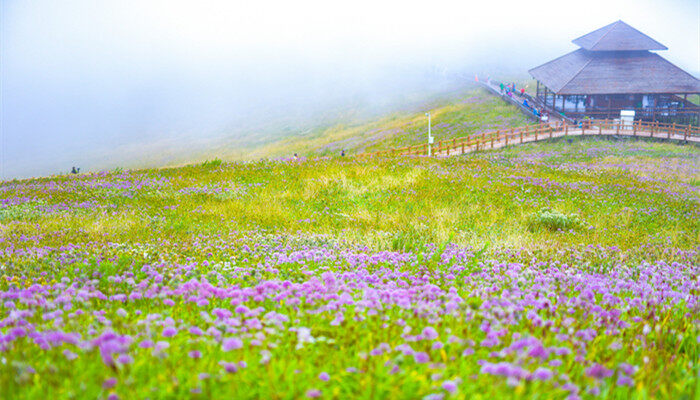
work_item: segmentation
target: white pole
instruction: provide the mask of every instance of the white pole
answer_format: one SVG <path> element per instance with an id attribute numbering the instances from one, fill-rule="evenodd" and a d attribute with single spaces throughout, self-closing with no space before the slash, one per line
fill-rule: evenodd
<path id="1" fill-rule="evenodd" d="M 425 114 L 428 116 L 428 156 L 431 156 L 431 146 L 432 142 L 431 129 L 431 113 L 429 112 Z"/>

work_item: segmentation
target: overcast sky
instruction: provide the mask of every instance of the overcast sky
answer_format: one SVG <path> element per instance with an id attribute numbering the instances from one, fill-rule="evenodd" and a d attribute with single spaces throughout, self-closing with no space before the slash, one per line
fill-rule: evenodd
<path id="1" fill-rule="evenodd" d="M 620 19 L 670 47 L 659 54 L 696 75 L 700 68 L 700 0 L 486 1 L 391 1 L 373 0 L 333 1 L 141 1 L 1 0 L 0 5 L 0 178 L 9 178 L 65 172 L 73 165 L 100 168 L 99 159 L 111 158 L 112 164 L 132 150 L 160 140 L 185 149 L 193 138 L 227 137 L 282 122 L 298 130 L 314 123 L 312 116 L 338 109 L 346 102 L 364 97 L 385 105 L 404 91 L 428 89 L 439 84 L 430 71 L 493 73 L 519 73 L 576 48 L 570 40 Z"/>

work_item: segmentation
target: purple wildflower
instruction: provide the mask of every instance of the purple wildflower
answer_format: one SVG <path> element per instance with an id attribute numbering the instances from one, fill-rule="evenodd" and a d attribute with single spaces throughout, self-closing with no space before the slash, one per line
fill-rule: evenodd
<path id="1" fill-rule="evenodd" d="M 227 352 L 231 350 L 239 349 L 243 347 L 243 343 L 240 339 L 236 338 L 225 338 L 222 343 L 222 347 L 223 351 Z"/>
<path id="2" fill-rule="evenodd" d="M 224 369 L 227 373 L 235 373 L 238 371 L 238 367 L 236 363 L 226 362 L 222 361 L 220 364 Z"/>
<path id="3" fill-rule="evenodd" d="M 457 385 L 455 381 L 448 380 L 448 381 L 443 382 L 442 387 L 445 390 L 451 393 L 454 393 L 457 389 Z"/>
<path id="4" fill-rule="evenodd" d="M 418 352 L 414 354 L 414 359 L 416 363 L 425 363 L 431 360 L 428 354 L 424 352 Z"/>
<path id="5" fill-rule="evenodd" d="M 163 329 L 162 335 L 165 337 L 171 337 L 175 336 L 178 332 L 177 329 L 171 326 L 168 326 Z"/>
<path id="6" fill-rule="evenodd" d="M 612 376 L 613 372 L 614 371 L 610 370 L 599 364 L 595 364 L 586 370 L 586 374 L 591 377 L 593 377 L 597 379 L 601 379 L 606 378 Z"/>
<path id="7" fill-rule="evenodd" d="M 113 377 L 104 381 L 102 385 L 103 389 L 110 389 L 117 385 L 117 379 Z"/>
<path id="8" fill-rule="evenodd" d="M 541 367 L 536 369 L 533 373 L 533 377 L 538 380 L 545 381 L 551 379 L 553 375 L 552 371 L 546 368 Z"/>
<path id="9" fill-rule="evenodd" d="M 427 340 L 434 340 L 438 338 L 438 334 L 436 330 L 432 327 L 428 326 L 429 327 L 424 328 L 422 332 L 422 337 Z"/>

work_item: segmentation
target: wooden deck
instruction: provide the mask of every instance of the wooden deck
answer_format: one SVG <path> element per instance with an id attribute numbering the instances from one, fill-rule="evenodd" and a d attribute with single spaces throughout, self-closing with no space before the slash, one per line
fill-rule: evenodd
<path id="1" fill-rule="evenodd" d="M 534 142 L 569 136 L 604 136 L 649 138 L 679 142 L 700 144 L 700 130 L 697 126 L 654 123 L 639 121 L 627 126 L 620 122 L 611 120 L 587 120 L 578 125 L 569 124 L 563 121 L 552 123 L 540 124 L 480 133 L 468 137 L 456 138 L 439 142 L 432 147 L 432 154 L 438 156 L 448 156 L 464 154 L 477 151 L 502 148 L 508 146 Z M 395 148 L 375 152 L 358 154 L 357 157 L 387 156 L 428 155 L 428 144 Z"/>

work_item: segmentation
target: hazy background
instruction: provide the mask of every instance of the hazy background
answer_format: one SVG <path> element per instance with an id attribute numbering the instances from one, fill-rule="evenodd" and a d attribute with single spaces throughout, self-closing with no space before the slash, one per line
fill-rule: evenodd
<path id="1" fill-rule="evenodd" d="M 217 144 L 223 139 L 245 135 L 269 135 L 303 131 L 354 110 L 371 113 L 400 107 L 406 98 L 424 93 L 428 96 L 466 83 L 475 73 L 505 76 L 516 75 L 576 48 L 570 40 L 620 19 L 665 44 L 670 49 L 659 54 L 695 75 L 700 69 L 700 0 L 486 1 L 384 1 L 380 0 L 330 1 L 142 1 L 0 0 L 0 177 L 4 179 L 68 172 L 73 164 L 88 170 L 168 161 L 167 154 L 181 154 L 198 149 L 211 149 L 214 158 Z"/>

